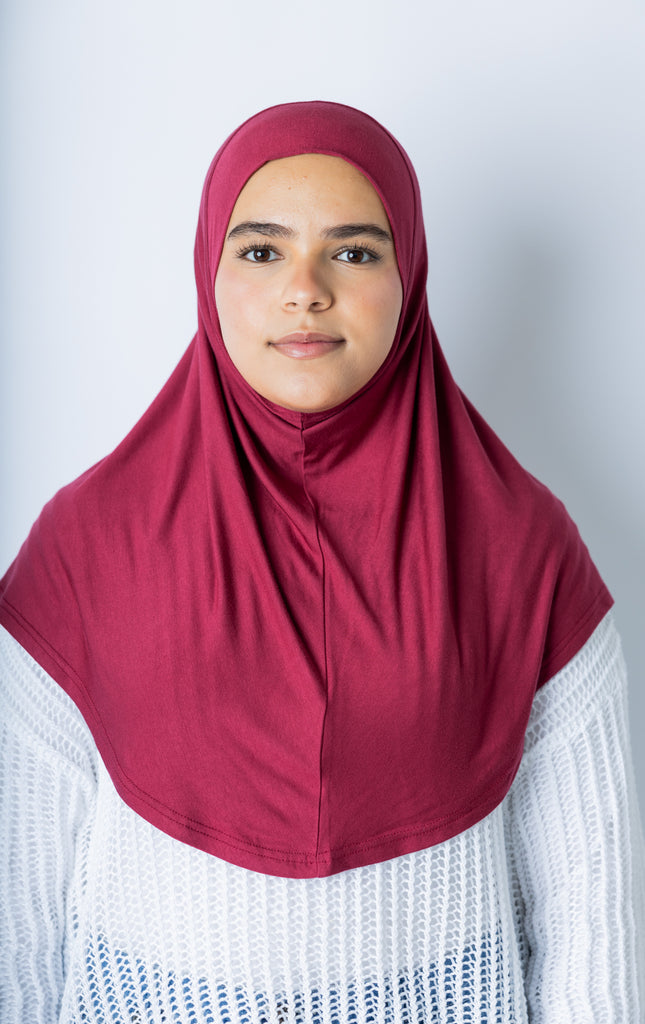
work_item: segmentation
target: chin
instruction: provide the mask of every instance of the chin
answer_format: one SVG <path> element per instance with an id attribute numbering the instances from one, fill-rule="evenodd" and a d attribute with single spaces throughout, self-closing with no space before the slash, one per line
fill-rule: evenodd
<path id="1" fill-rule="evenodd" d="M 275 397 L 270 400 L 288 410 L 304 413 L 315 413 L 327 411 L 342 403 L 346 399 L 342 398 L 314 401 L 297 400 L 292 398 L 288 398 L 280 399 Z"/>
<path id="2" fill-rule="evenodd" d="M 265 397 L 274 403 L 292 411 L 307 413 L 316 413 L 326 411 L 339 405 L 352 395 L 337 389 L 319 389 L 308 387 L 300 389 L 276 390 L 271 394 L 265 393 Z"/>

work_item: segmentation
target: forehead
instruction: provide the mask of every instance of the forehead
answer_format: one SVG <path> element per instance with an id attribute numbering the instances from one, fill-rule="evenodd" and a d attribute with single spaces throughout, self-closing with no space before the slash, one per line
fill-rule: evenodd
<path id="1" fill-rule="evenodd" d="M 374 187 L 356 167 L 339 157 L 317 154 L 301 154 L 271 161 L 260 167 L 248 180 L 237 197 L 230 220 L 231 228 L 240 220 L 275 220 L 286 223 L 289 217 L 306 217 L 310 219 L 320 219 L 327 224 L 330 220 L 367 220 L 387 228 L 389 224 L 382 202 Z"/>

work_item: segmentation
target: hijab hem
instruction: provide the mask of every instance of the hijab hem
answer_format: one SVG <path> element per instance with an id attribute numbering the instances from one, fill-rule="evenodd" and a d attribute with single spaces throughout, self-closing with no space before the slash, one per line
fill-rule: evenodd
<path id="1" fill-rule="evenodd" d="M 74 670 L 4 597 L 0 595 L 0 622 L 13 637 L 60 686 L 77 707 L 88 727 L 116 790 L 127 806 L 156 828 L 178 841 L 244 869 L 271 876 L 294 878 L 327 877 L 344 871 L 387 861 L 440 844 L 476 825 L 494 811 L 507 795 L 518 769 L 521 758 L 514 756 L 512 763 L 499 770 L 482 785 L 482 797 L 454 814 L 418 824 L 393 829 L 373 837 L 326 850 L 310 852 L 273 848 L 232 836 L 174 810 L 141 789 L 123 770 L 101 720 L 100 714 Z M 581 649 L 612 606 L 613 600 L 604 586 L 574 629 L 563 640 L 545 663 L 538 686 L 551 679 Z"/>

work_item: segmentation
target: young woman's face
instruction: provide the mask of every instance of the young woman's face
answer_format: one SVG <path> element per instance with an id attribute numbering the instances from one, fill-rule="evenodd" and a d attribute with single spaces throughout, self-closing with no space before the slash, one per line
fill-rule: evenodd
<path id="1" fill-rule="evenodd" d="M 358 170 L 340 158 L 314 154 L 305 154 L 273 161 L 262 166 L 247 182 L 233 208 L 215 282 L 215 297 L 224 344 L 238 371 L 259 394 L 284 407 L 305 412 L 324 411 L 343 402 L 369 381 L 385 359 L 393 343 L 402 303 L 402 289 L 389 222 L 377 192 Z"/>

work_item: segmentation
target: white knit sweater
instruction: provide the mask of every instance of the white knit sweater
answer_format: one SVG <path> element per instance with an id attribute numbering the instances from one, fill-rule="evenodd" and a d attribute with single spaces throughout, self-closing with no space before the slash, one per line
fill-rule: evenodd
<path id="1" fill-rule="evenodd" d="M 81 716 L 65 694 L 4 630 L 0 636 L 2 688 L 0 923 L 2 958 L 0 1017 L 2 1024 L 113 1024 L 296 1024 L 522 1024 L 638 1024 L 645 1006 L 643 938 L 645 924 L 642 846 L 625 719 L 624 669 L 613 621 L 609 615 L 580 653 L 536 695 L 519 774 L 503 804 L 473 828 L 429 850 L 326 878 L 302 880 L 269 877 L 230 865 L 168 837 L 137 816 L 118 798 Z"/>

